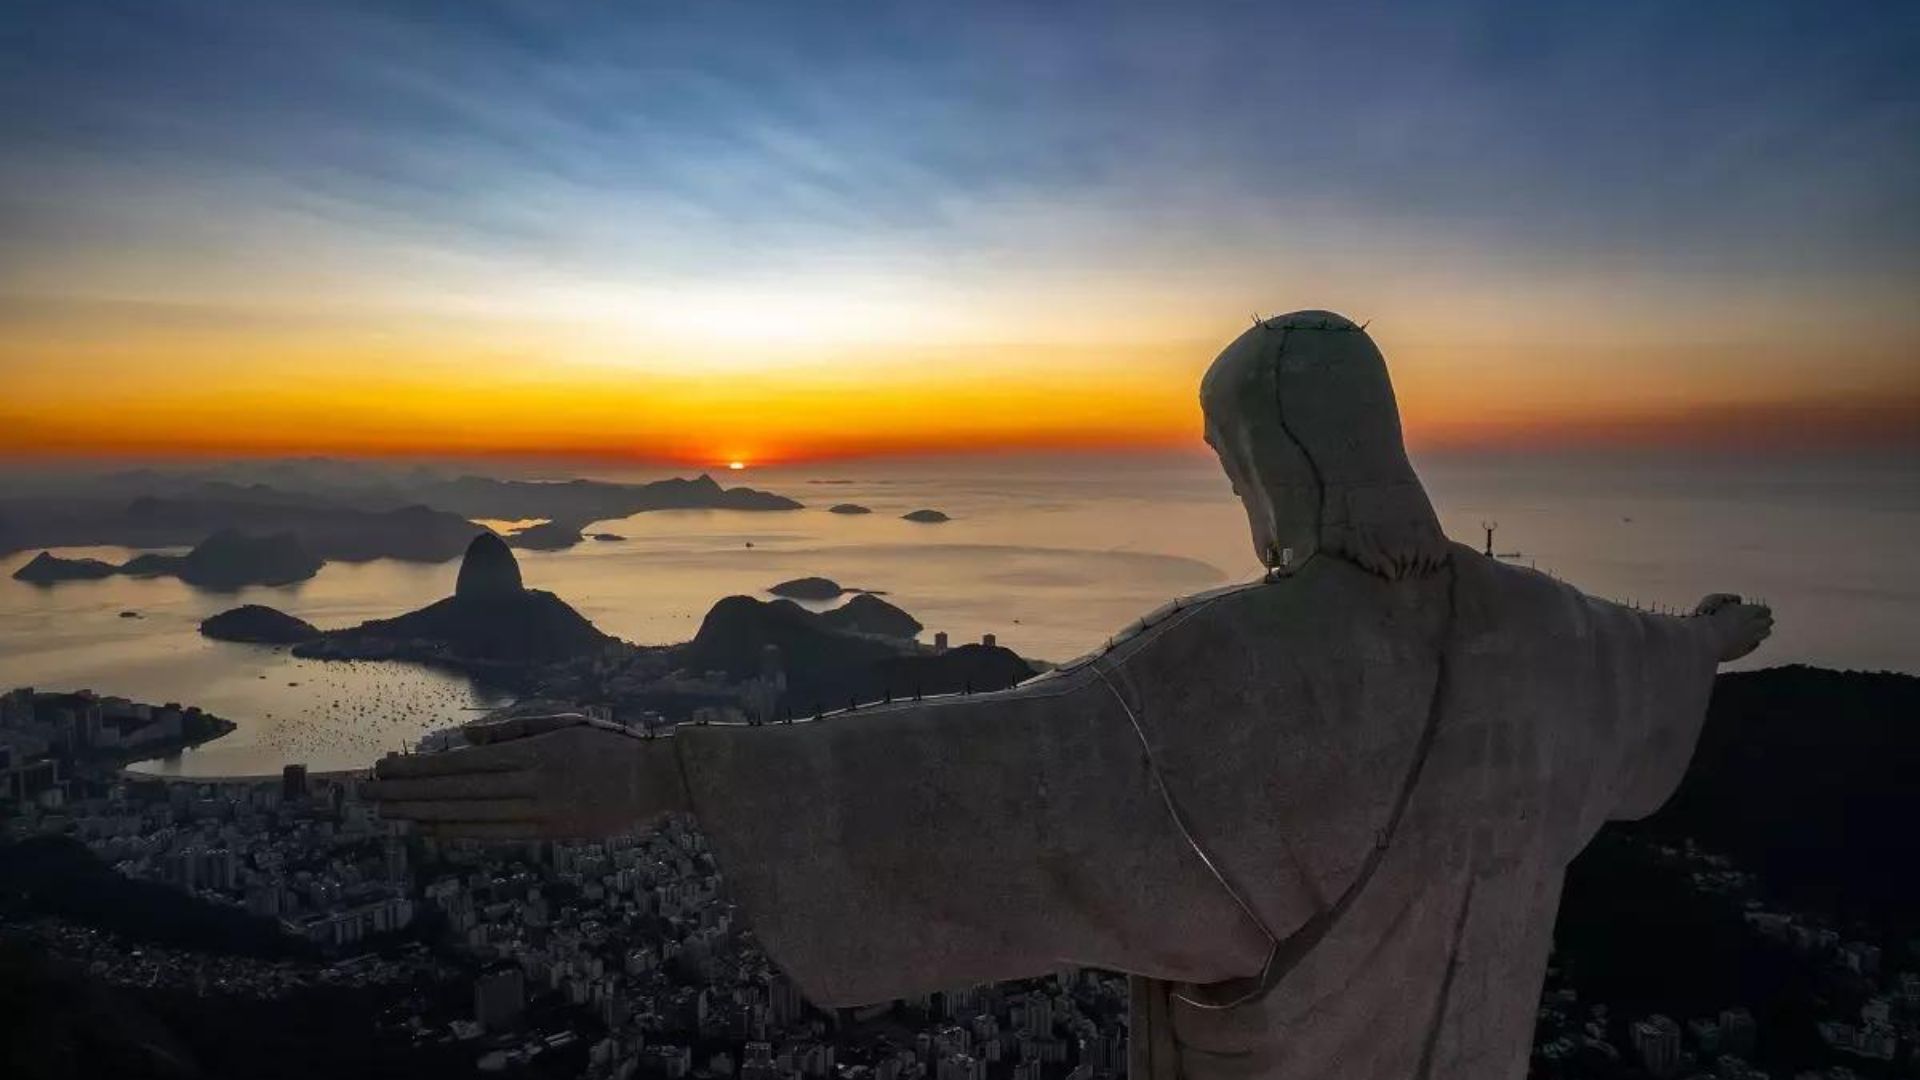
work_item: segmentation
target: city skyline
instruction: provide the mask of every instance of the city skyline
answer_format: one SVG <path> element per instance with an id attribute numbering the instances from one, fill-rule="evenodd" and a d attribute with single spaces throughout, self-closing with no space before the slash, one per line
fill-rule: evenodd
<path id="1" fill-rule="evenodd" d="M 1920 320 L 1910 301 L 1920 270 L 1920 84 L 1910 63 L 1920 24 L 1912 9 L 1624 5 L 1598 11 L 1478 6 L 1425 14 L 1300 15 L 1238 5 L 1181 13 L 1134 7 L 1096 20 L 1071 8 L 789 10 L 751 5 L 543 10 L 491 3 L 433 17 L 368 5 L 33 5 L 4 29 L 0 264 L 0 456 L 561 456 L 706 465 L 992 450 L 1197 448 L 1196 376 L 1251 315 L 1324 306 L 1365 321 L 1390 357 L 1413 447 L 1920 447 Z"/>

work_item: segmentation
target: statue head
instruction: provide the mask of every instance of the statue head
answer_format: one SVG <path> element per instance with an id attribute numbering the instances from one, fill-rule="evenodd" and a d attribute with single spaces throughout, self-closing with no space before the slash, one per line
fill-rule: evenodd
<path id="1" fill-rule="evenodd" d="M 1406 456 L 1395 399 L 1382 355 L 1363 329 L 1342 316 L 1322 311 L 1301 311 L 1260 321 L 1227 347 L 1208 369 L 1200 388 L 1207 435 L 1247 512 L 1257 554 L 1266 566 L 1288 574 L 1319 553 L 1343 558 L 1390 580 L 1428 572 L 1444 563 L 1448 547 L 1430 502 Z"/>

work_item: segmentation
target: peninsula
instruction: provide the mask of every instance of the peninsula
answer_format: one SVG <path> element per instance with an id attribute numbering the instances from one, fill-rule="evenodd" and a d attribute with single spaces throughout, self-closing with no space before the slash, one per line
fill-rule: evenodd
<path id="1" fill-rule="evenodd" d="M 626 647 L 601 631 L 553 593 L 524 588 L 516 560 L 505 542 L 492 533 L 482 533 L 469 543 L 452 595 L 416 611 L 327 632 L 294 646 L 295 656 L 323 659 L 404 659 L 487 669 L 528 668 Z"/>
<path id="2" fill-rule="evenodd" d="M 14 579 L 40 584 L 79 580 L 96 580 L 117 575 L 140 577 L 173 576 L 191 585 L 208 589 L 231 590 L 253 585 L 282 585 L 311 578 L 323 565 L 292 532 L 254 537 L 226 528 L 206 538 L 184 555 L 144 553 L 118 565 L 95 559 L 65 559 L 44 551 L 14 573 Z"/>
<path id="3" fill-rule="evenodd" d="M 448 478 L 423 470 L 382 470 L 316 459 L 229 466 L 213 471 L 147 469 L 37 483 L 16 483 L 0 501 L 0 553 L 33 549 L 101 545 L 153 548 L 185 546 L 226 528 L 252 535 L 291 533 L 318 559 L 354 562 L 384 557 L 438 563 L 458 556 L 479 529 L 472 519 L 542 522 L 508 538 L 515 547 L 557 550 L 578 543 L 590 523 L 651 511 L 685 509 L 776 511 L 799 509 L 803 504 L 780 495 L 745 487 L 724 488 L 708 474 L 633 484 L 581 479 L 548 481 L 467 476 Z"/>
<path id="4" fill-rule="evenodd" d="M 112 576 L 120 572 L 119 566 L 101 560 L 89 558 L 71 559 L 55 556 L 51 552 L 43 550 L 31 560 L 14 571 L 11 577 L 15 580 L 41 585 L 70 581 L 97 580 Z"/>
<path id="5" fill-rule="evenodd" d="M 85 690 L 51 692 L 20 687 L 0 695 L 0 725 L 12 747 L 11 759 L 30 772 L 37 762 L 59 762 L 58 774 L 93 768 L 115 769 L 130 762 L 162 756 L 220 738 L 235 729 L 236 724 L 195 707 L 171 703 L 151 705 Z M 29 775 L 24 782 L 30 786 L 36 781 Z"/>
<path id="6" fill-rule="evenodd" d="M 198 544 L 226 530 L 249 536 L 293 535 L 305 551 L 317 559 L 356 562 L 385 557 L 414 561 L 441 561 L 456 555 L 479 528 L 459 515 L 415 505 L 376 510 L 343 505 L 316 497 L 266 489 L 211 485 L 183 497 L 144 495 L 128 500 L 86 493 L 79 497 L 30 496 L 0 499 L 0 553 L 36 548 L 112 545 L 139 548 L 165 548 Z"/>

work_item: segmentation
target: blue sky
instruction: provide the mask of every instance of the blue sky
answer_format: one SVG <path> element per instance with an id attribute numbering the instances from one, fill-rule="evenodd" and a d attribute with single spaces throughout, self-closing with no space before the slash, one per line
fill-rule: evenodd
<path id="1" fill-rule="evenodd" d="M 1412 321 L 1530 318 L 1583 334 L 1609 319 L 1644 318 L 1664 331 L 1698 321 L 1722 346 L 1742 341 L 1742 319 L 1777 331 L 1795 306 L 1822 310 L 1875 338 L 1878 374 L 1915 340 L 1916 320 L 1903 301 L 1920 281 L 1920 4 L 1688 3 L 1366 5 L 975 3 L 85 3 L 14 1 L 0 26 L 0 318 L 41 323 L 100 304 L 171 304 L 213 320 L 284 319 L 295 309 L 392 310 L 455 320 L 482 310 L 568 324 L 646 308 L 646 289 L 732 291 L 775 313 L 819 306 L 825 294 L 866 298 L 834 327 L 873 317 L 983 340 L 1080 340 L 1090 319 L 1112 319 L 1112 333 L 1180 338 L 1179 325 L 1269 306 L 1310 288 Z"/>
<path id="2" fill-rule="evenodd" d="M 954 242 L 964 256 L 1003 242 L 985 220 L 1006 203 L 1132 210 L 1174 244 L 1235 236 L 1236 217 L 1313 206 L 1551 256 L 1635 254 L 1709 269 L 1761 265 L 1780 243 L 1834 268 L 1912 272 L 1920 243 L 1920 7 L 1910 4 L 1448 4 L 1334 14 L 1295 14 L 1282 5 L 448 4 L 111 3 L 13 3 L 0 77 L 5 100 L 9 225 L 35 231 L 33 180 L 71 168 L 227 187 L 378 227 L 396 217 L 454 244 L 514 247 L 543 258 L 622 258 L 623 243 L 697 232 L 713 244 L 647 255 L 663 264 L 746 253 Z M 53 236 L 84 222 L 43 222 Z"/>

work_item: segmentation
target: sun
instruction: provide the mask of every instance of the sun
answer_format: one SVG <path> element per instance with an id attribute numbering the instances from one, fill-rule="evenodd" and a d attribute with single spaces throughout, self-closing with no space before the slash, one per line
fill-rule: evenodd
<path id="1" fill-rule="evenodd" d="M 734 460 L 727 463 L 728 470 L 742 470 L 747 467 L 743 461 Z"/>

